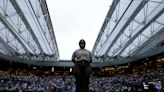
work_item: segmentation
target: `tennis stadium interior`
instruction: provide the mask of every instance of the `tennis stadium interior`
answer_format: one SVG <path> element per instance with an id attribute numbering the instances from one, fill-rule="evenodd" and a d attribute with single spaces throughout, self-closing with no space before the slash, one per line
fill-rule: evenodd
<path id="1" fill-rule="evenodd" d="M 98 35 L 96 39 L 92 50 L 93 62 L 91 63 L 92 69 L 89 88 L 91 92 L 153 92 L 164 92 L 164 0 L 113 0 L 113 1 L 107 13 Z M 75 80 L 72 74 L 72 70 L 74 63 L 70 60 L 60 60 L 60 56 L 57 43 L 55 36 L 55 32 L 52 25 L 51 19 L 47 5 L 46 0 L 1 0 L 0 7 L 0 91 L 19 92 L 75 92 Z"/>

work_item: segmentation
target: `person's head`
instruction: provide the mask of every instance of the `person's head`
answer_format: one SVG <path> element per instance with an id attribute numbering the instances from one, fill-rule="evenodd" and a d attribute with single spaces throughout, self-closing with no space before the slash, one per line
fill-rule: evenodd
<path id="1" fill-rule="evenodd" d="M 85 48 L 85 44 L 86 44 L 84 39 L 82 39 L 79 41 L 79 45 L 81 49 L 84 49 Z"/>

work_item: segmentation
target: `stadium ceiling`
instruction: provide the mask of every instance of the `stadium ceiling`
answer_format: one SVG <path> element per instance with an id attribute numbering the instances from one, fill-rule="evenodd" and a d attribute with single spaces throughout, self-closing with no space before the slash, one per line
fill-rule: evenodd
<path id="1" fill-rule="evenodd" d="M 45 0 L 1 0 L 0 7 L 0 57 L 12 60 L 21 60 L 42 61 L 59 61 L 59 53 L 56 40 L 49 13 L 46 2 Z"/>
<path id="2" fill-rule="evenodd" d="M 94 62 L 102 62 L 107 65 L 114 65 L 126 63 L 131 62 L 138 59 L 143 58 L 154 55 L 164 52 L 164 0 L 113 0 L 113 2 L 108 12 L 98 36 L 95 43 L 92 51 L 94 58 Z"/>

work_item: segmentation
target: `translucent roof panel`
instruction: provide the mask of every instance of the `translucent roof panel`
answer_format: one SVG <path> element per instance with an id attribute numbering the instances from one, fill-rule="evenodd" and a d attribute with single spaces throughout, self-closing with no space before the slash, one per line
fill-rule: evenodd
<path id="1" fill-rule="evenodd" d="M 34 11 L 33 13 L 33 9 L 32 5 L 31 7 L 29 1 L 23 0 L 19 0 L 18 5 L 19 3 L 20 7 L 24 10 L 23 12 L 27 15 L 25 15 L 28 19 L 28 21 L 32 29 L 36 31 L 33 31 L 36 36 L 38 39 L 38 40 L 40 43 L 43 49 L 46 54 L 52 54 L 50 47 L 49 49 L 49 44 L 48 44 L 45 36 L 43 32 L 44 32 L 42 27 L 41 26 L 41 25 L 37 18 L 38 16 L 37 17 Z"/>
<path id="2" fill-rule="evenodd" d="M 159 24 L 164 25 L 164 20 L 163 22 L 164 14 L 163 14 L 155 21 Z"/>
<path id="3" fill-rule="evenodd" d="M 14 52 L 15 53 L 19 54 L 14 58 L 23 58 L 28 59 L 30 58 L 35 60 L 44 61 L 58 61 L 59 59 L 59 54 L 57 45 L 50 18 L 48 9 L 47 8 L 46 1 L 34 0 L 2 0 L 0 4 L 0 36 L 1 40 L 0 41 L 4 43 L 3 45 L 7 46 L 6 51 L 8 50 L 8 54 L 9 52 L 12 56 Z"/>
<path id="4" fill-rule="evenodd" d="M 109 46 L 115 38 L 120 31 L 120 28 L 124 26 L 125 23 L 128 19 L 132 13 L 133 11 L 134 13 L 135 8 L 137 8 L 137 5 L 141 3 L 141 1 L 140 0 L 136 1 L 132 2 L 134 3 L 130 3 L 129 1 L 125 3 L 121 2 L 122 3 L 124 4 L 122 5 L 119 4 L 119 2 L 116 7 L 117 8 L 118 5 L 118 8 L 120 9 L 116 9 L 114 11 L 111 17 L 111 20 L 108 21 L 114 21 L 115 23 L 114 28 L 111 28 L 109 31 L 108 29 L 109 33 L 111 30 L 111 32 L 108 36 L 108 37 L 105 41 L 105 42 L 102 47 L 98 54 L 96 55 L 102 54 L 106 54 L 103 52 L 106 52 Z M 124 13 L 126 10 L 127 12 L 127 7 L 128 9 L 128 12 L 130 13 L 125 13 L 124 15 Z M 124 12 L 122 12 L 120 13 L 119 11 L 124 11 Z M 129 7 L 129 3 L 131 6 L 132 7 Z M 118 12 L 121 14 L 117 14 L 117 12 Z M 135 5 L 136 5 L 136 6 L 132 6 Z M 123 8 L 124 10 L 121 9 Z M 122 16 L 124 17 L 119 17 Z"/>
<path id="5" fill-rule="evenodd" d="M 25 51 L 21 45 L 17 40 L 16 38 L 15 40 L 15 38 L 11 32 L 0 22 L 0 25 L 2 26 L 0 26 L 2 30 L 0 32 L 0 37 L 8 44 L 10 45 L 8 46 L 14 47 L 12 48 L 16 50 L 14 51 L 19 51 L 17 52 L 22 54 L 26 52 Z"/>
<path id="6" fill-rule="evenodd" d="M 27 46 L 27 47 L 30 51 L 31 53 L 35 54 L 39 54 L 40 52 L 38 48 L 37 49 L 37 45 L 32 37 L 33 36 L 29 33 L 29 29 L 27 28 L 26 27 L 23 21 L 24 20 L 21 20 L 20 16 L 17 14 L 15 14 L 15 16 L 8 17 L 6 18 L 8 21 L 12 26 L 15 30 L 15 31 L 17 34 L 18 35 L 22 38 L 22 42 L 24 42 Z"/>
<path id="7" fill-rule="evenodd" d="M 149 2 L 149 7 L 148 7 L 148 4 L 144 5 L 146 6 L 142 9 L 141 10 L 137 15 L 135 18 L 135 20 L 139 20 L 136 22 L 140 23 L 141 26 L 141 29 L 139 29 L 140 27 L 137 27 L 139 28 L 135 30 L 137 31 L 134 33 L 139 34 L 137 33 L 141 31 L 142 33 L 141 32 L 141 36 L 140 34 L 137 38 L 136 37 L 134 41 L 135 43 L 132 42 L 130 43 L 137 44 L 137 46 L 140 46 L 141 45 L 152 36 L 154 36 L 152 35 L 159 31 L 160 30 L 155 29 L 158 28 L 160 29 L 162 26 L 162 25 L 155 23 L 153 23 L 145 29 L 144 28 L 143 32 L 140 30 L 145 27 L 143 26 L 147 24 L 144 23 L 151 21 L 151 18 L 152 20 L 154 15 L 155 17 L 155 13 L 156 14 L 162 9 L 162 4 L 158 4 L 160 3 L 154 5 L 154 8 L 153 7 L 150 7 L 151 5 L 150 4 Z M 153 8 L 153 9 L 149 9 L 151 10 L 151 12 L 147 12 L 145 11 L 145 7 L 147 8 L 151 8 Z M 144 16 L 143 17 L 144 13 L 148 13 L 146 17 L 146 15 Z M 164 15 L 162 15 L 157 19 L 162 19 L 160 18 Z M 153 11 L 157 10 L 158 12 L 153 12 Z M 138 41 L 138 44 L 136 40 L 139 40 L 141 41 Z M 141 12 L 144 11 L 146 12 Z M 129 48 L 128 46 L 127 48 Z M 129 45 L 130 47 L 130 44 Z"/>
<path id="8" fill-rule="evenodd" d="M 137 23 L 138 22 L 132 21 L 120 36 L 118 39 L 114 44 L 108 53 L 108 54 L 112 52 L 112 48 L 113 50 L 117 44 L 121 44 L 120 45 L 115 52 L 114 55 L 117 55 L 122 47 L 127 43 L 125 42 L 128 42 L 137 32 L 138 31 L 134 31 L 141 25 Z M 120 43 L 121 40 L 122 43 Z"/>
<path id="9" fill-rule="evenodd" d="M 117 5 L 115 0 L 113 1 L 116 5 L 116 8 L 115 6 L 111 7 L 111 11 L 114 7 L 114 12 L 113 12 L 110 20 L 110 17 L 106 17 L 106 19 L 109 18 L 109 23 L 113 22 L 113 24 L 110 28 L 109 25 L 106 25 L 106 26 L 104 29 L 104 30 L 100 30 L 100 34 L 102 32 L 104 32 L 104 35 L 100 35 L 102 36 L 98 39 L 105 38 L 106 40 L 103 39 L 103 43 L 105 43 L 100 45 L 102 46 L 99 46 L 99 43 L 101 43 L 102 40 L 98 41 L 96 41 L 98 44 L 95 44 L 95 45 L 92 52 L 97 52 L 97 54 L 95 54 L 95 57 L 100 55 L 105 56 L 107 56 L 111 58 L 116 56 L 127 57 L 135 55 L 141 48 L 145 48 L 144 47 L 147 42 L 150 42 L 150 38 L 151 40 L 153 36 L 158 36 L 157 33 L 159 34 L 164 27 L 164 14 L 163 10 L 164 8 L 164 4 L 163 0 L 133 0 L 129 1 L 123 0 L 119 0 L 119 4 L 118 2 Z M 122 5 L 122 8 L 118 9 L 118 7 L 121 7 Z M 105 37 L 104 38 L 105 34 L 107 34 L 107 36 Z M 110 14 L 111 14 L 111 12 L 107 13 Z M 111 33 L 109 34 L 108 35 L 107 33 Z M 103 28 L 104 26 L 104 25 L 102 26 Z M 96 47 L 98 47 L 100 48 L 96 48 Z M 154 38 L 157 39 L 159 38 Z"/>
<path id="10" fill-rule="evenodd" d="M 1 53 L 6 55 L 10 55 L 10 52 L 6 49 L 8 48 L 4 47 L 4 46 L 1 42 L 0 45 L 0 55 Z M 1 37 L 0 39 L 1 41 Z"/>

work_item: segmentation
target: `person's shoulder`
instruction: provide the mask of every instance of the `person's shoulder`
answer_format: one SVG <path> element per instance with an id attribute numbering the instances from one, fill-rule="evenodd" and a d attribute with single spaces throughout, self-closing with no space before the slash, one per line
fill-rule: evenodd
<path id="1" fill-rule="evenodd" d="M 87 49 L 85 49 L 86 51 L 91 53 L 91 51 Z"/>
<path id="2" fill-rule="evenodd" d="M 79 49 L 78 49 L 73 52 L 75 53 L 80 51 L 80 49 Z"/>
<path id="3" fill-rule="evenodd" d="M 81 49 L 76 49 L 78 50 L 74 50 L 76 51 L 74 52 L 81 51 Z"/>

